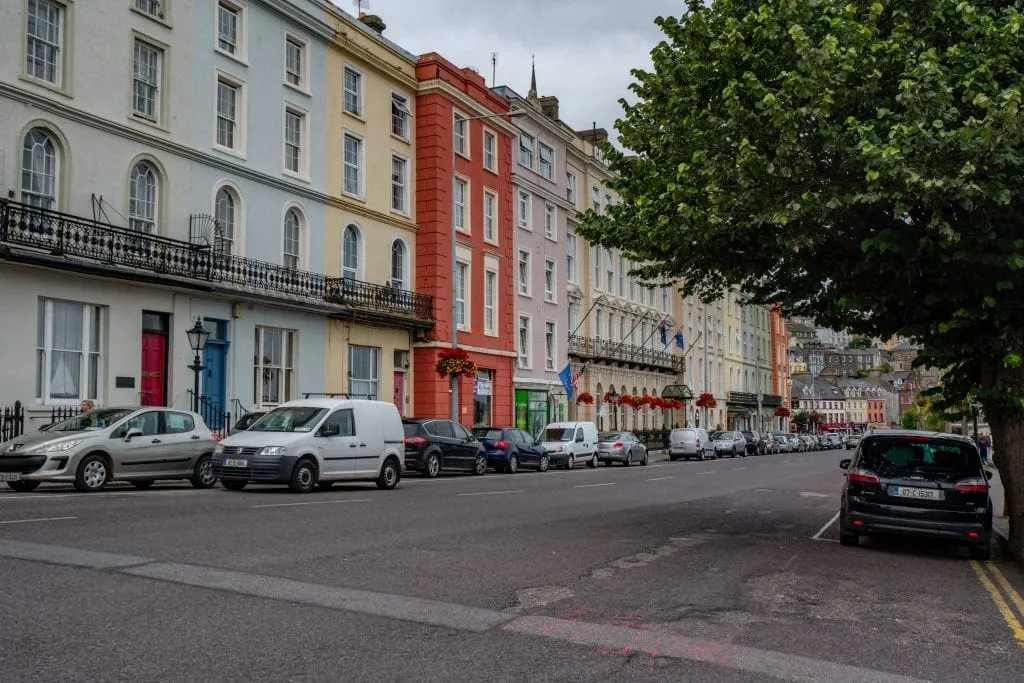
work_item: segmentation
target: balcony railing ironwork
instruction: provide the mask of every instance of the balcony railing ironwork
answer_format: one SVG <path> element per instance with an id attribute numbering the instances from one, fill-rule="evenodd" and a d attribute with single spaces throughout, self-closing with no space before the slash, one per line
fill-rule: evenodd
<path id="1" fill-rule="evenodd" d="M 134 231 L 71 215 L 4 200 L 0 202 L 0 242 L 46 250 L 54 255 L 81 257 L 112 266 L 130 267 L 159 274 L 233 285 L 275 294 L 309 298 L 354 309 L 415 318 L 424 322 L 433 320 L 433 298 L 429 295 L 352 280 L 327 277 L 321 274 L 288 268 L 281 265 L 218 252 L 207 246 Z"/>
<path id="2" fill-rule="evenodd" d="M 569 338 L 568 353 L 583 358 L 647 367 L 674 372 L 680 371 L 682 364 L 680 358 L 667 351 L 663 351 L 602 339 L 587 338 L 573 335 Z"/>

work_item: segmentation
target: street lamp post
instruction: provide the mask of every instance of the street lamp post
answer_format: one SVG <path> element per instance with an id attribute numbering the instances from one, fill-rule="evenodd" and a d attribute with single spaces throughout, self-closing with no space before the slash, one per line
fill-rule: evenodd
<path id="1" fill-rule="evenodd" d="M 188 368 L 192 370 L 194 374 L 194 384 L 192 406 L 193 412 L 199 413 L 200 395 L 200 372 L 205 369 L 201 361 L 201 354 L 205 348 L 210 332 L 204 328 L 201 320 L 197 318 L 193 327 L 185 332 L 191 348 L 195 354 L 193 362 Z"/>
<path id="2" fill-rule="evenodd" d="M 451 241 L 450 248 L 452 288 L 450 335 L 450 341 L 453 349 L 458 348 L 457 332 L 458 328 L 457 312 L 458 308 L 458 301 L 455 295 L 458 275 L 456 218 L 454 197 L 457 178 L 457 171 L 456 167 L 457 153 L 455 144 L 454 115 L 453 117 L 453 130 L 450 142 L 452 151 L 451 156 L 451 180 L 450 184 L 451 200 Z M 449 377 L 450 411 L 452 421 L 459 422 L 459 409 L 458 376 L 452 373 Z M 503 112 L 459 119 L 466 125 L 463 138 L 468 140 L 470 131 L 468 124 L 471 121 L 521 116 L 527 113 L 524 109 L 515 111 Z"/>
<path id="3" fill-rule="evenodd" d="M 613 431 L 618 431 L 617 419 L 618 415 L 617 410 L 617 405 L 616 401 L 619 396 L 613 387 L 608 393 L 612 413 Z"/>

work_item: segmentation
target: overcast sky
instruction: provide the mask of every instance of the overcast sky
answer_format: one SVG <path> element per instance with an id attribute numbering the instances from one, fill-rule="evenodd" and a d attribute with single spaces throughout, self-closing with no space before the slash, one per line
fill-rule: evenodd
<path id="1" fill-rule="evenodd" d="M 457 65 L 476 68 L 491 86 L 491 53 L 498 52 L 497 85 L 507 85 L 524 97 L 529 89 L 531 55 L 535 55 L 539 95 L 556 95 L 560 101 L 560 117 L 576 130 L 589 128 L 595 121 L 615 138 L 613 123 L 622 114 L 617 99 L 628 95 L 631 67 L 650 68 L 649 52 L 663 36 L 653 22 L 657 15 L 680 15 L 684 6 L 682 0 L 426 0 L 371 0 L 363 4 L 364 11 L 381 16 L 387 27 L 384 35 L 414 54 L 436 51 Z M 354 0 L 334 0 L 344 11 L 357 15 Z"/>

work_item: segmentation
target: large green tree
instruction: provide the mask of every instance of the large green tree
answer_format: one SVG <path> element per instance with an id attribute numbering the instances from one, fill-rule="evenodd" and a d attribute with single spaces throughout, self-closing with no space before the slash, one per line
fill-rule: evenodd
<path id="1" fill-rule="evenodd" d="M 926 345 L 919 362 L 947 369 L 943 393 L 953 401 L 975 388 L 994 433 L 996 461 L 1006 489 L 1013 552 L 1024 559 L 1024 371 L 1020 361 L 1024 330 L 1024 233 L 1019 214 L 1024 205 L 1024 118 L 1020 111 L 1024 72 L 1024 42 L 1018 1 L 894 0 L 873 3 L 847 0 L 716 0 L 706 5 L 691 0 L 681 18 L 658 18 L 666 38 L 652 50 L 653 69 L 633 71 L 635 103 L 622 102 L 625 115 L 615 124 L 628 154 L 605 148 L 622 202 L 601 215 L 589 214 L 580 232 L 587 238 L 626 251 L 651 281 L 672 281 L 710 301 L 732 285 L 755 303 L 781 303 L 788 312 L 812 315 L 822 324 L 876 338 L 900 333 Z"/>

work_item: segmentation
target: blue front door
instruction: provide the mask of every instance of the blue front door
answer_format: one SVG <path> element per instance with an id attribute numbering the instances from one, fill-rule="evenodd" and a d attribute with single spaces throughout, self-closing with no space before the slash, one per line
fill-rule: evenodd
<path id="1" fill-rule="evenodd" d="M 211 332 L 204 351 L 203 364 L 205 368 L 203 372 L 203 404 L 200 411 L 209 427 L 214 430 L 229 426 L 224 424 L 227 407 L 226 387 L 227 371 L 227 358 L 229 342 L 227 338 L 227 322 L 206 319 L 204 324 Z"/>

